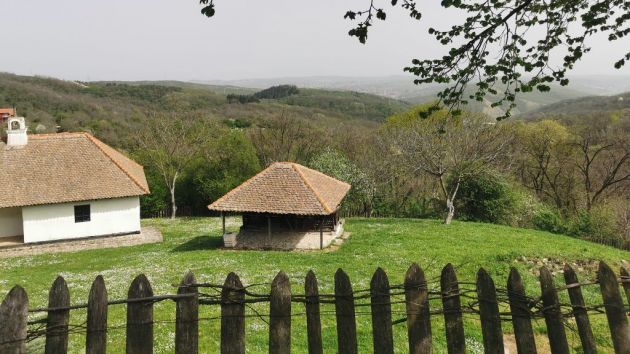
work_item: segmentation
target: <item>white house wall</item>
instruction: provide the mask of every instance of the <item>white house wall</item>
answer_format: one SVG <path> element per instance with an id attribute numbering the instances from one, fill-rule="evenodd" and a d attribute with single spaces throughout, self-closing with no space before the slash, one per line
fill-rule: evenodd
<path id="1" fill-rule="evenodd" d="M 4 237 L 8 237 L 19 236 L 23 234 L 22 215 L 21 208 L 0 208 L 0 238 Z"/>
<path id="2" fill-rule="evenodd" d="M 138 197 L 124 198 L 72 203 L 24 207 L 22 212 L 25 243 L 52 241 L 57 240 L 101 236 L 139 232 L 141 228 L 140 223 L 140 206 Z M 90 204 L 91 208 L 91 221 L 87 222 L 75 223 L 74 206 Z"/>

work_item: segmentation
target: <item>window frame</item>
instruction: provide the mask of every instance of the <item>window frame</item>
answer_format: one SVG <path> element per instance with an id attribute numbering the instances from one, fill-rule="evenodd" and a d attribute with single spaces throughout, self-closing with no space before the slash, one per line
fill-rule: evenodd
<path id="1" fill-rule="evenodd" d="M 91 220 L 91 205 L 89 204 L 82 204 L 80 205 L 74 205 L 74 215 L 75 223 L 79 223 L 90 222 Z"/>

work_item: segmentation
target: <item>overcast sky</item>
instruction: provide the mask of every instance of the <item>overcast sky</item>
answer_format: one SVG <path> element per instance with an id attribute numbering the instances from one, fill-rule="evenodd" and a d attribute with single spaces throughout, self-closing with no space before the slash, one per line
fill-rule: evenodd
<path id="1" fill-rule="evenodd" d="M 197 0 L 30 0 L 0 0 L 1 25 L 0 34 L 0 70 L 25 75 L 43 75 L 76 80 L 222 80 L 306 76 L 378 76 L 399 75 L 412 58 L 426 58 L 441 54 L 442 48 L 425 33 L 429 25 L 444 28 L 453 14 L 439 9 L 439 0 L 421 1 L 426 17 L 419 23 L 411 19 L 401 10 L 389 10 L 387 22 L 380 22 L 372 29 L 367 45 L 362 45 L 346 34 L 352 25 L 342 17 L 346 10 L 363 8 L 369 0 L 270 0 L 215 0 L 218 14 L 210 20 L 199 14 L 200 7 Z M 611 66 L 630 46 L 628 41 L 610 47 L 600 36 L 592 52 L 576 69 L 576 74 L 630 74 L 628 65 L 620 72 Z"/>

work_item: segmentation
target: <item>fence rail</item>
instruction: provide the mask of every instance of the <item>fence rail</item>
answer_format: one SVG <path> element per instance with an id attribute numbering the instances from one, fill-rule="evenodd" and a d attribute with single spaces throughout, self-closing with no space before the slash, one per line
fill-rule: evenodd
<path id="1" fill-rule="evenodd" d="M 126 353 L 153 353 L 154 335 L 153 304 L 160 301 L 176 301 L 175 353 L 197 353 L 199 340 L 199 306 L 220 306 L 220 352 L 226 354 L 243 354 L 246 349 L 245 333 L 246 307 L 256 303 L 269 303 L 269 313 L 254 315 L 264 318 L 269 327 L 269 353 L 291 353 L 291 321 L 305 316 L 309 354 L 324 353 L 321 325 L 321 304 L 334 304 L 339 354 L 358 353 L 357 316 L 363 314 L 371 316 L 374 354 L 390 354 L 394 352 L 393 325 L 406 323 L 409 353 L 432 353 L 432 317 L 443 317 L 448 353 L 466 353 L 466 345 L 463 315 L 475 316 L 480 320 L 485 353 L 504 353 L 502 322 L 512 322 L 518 353 L 536 353 L 536 343 L 531 320 L 544 318 L 552 353 L 569 353 L 569 347 L 565 328 L 568 318 L 574 318 L 584 354 L 598 352 L 589 320 L 589 313 L 605 313 L 611 335 L 612 345 L 616 353 L 630 353 L 630 329 L 619 284 L 630 302 L 630 275 L 622 267 L 619 279 L 605 263 L 600 262 L 596 282 L 580 283 L 574 271 L 567 265 L 564 270 L 565 287 L 555 288 L 551 274 L 545 267 L 540 270 L 541 297 L 528 297 L 518 271 L 512 267 L 505 289 L 497 288 L 491 276 L 483 269 L 478 270 L 475 284 L 458 281 L 454 267 L 449 264 L 443 268 L 438 286 L 432 287 L 420 267 L 414 263 L 406 272 L 403 284 L 390 285 L 386 272 L 378 268 L 372 277 L 369 289 L 354 290 L 347 274 L 339 268 L 334 277 L 334 294 L 320 294 L 316 274 L 311 271 L 306 275 L 303 294 L 293 293 L 289 279 L 284 272 L 278 273 L 271 284 L 271 293 L 257 293 L 252 290 L 256 285 L 244 286 L 236 273 L 230 273 L 223 284 L 197 283 L 194 275 L 189 271 L 179 284 L 177 294 L 155 295 L 148 279 L 142 273 L 133 280 L 125 300 L 109 300 L 104 280 L 100 275 L 93 281 L 87 303 L 71 305 L 68 287 L 62 276 L 57 278 L 50 289 L 48 308 L 29 308 L 27 292 L 18 285 L 9 292 L 0 306 L 0 353 L 26 353 L 28 342 L 36 338 L 45 338 L 45 353 L 68 353 L 68 336 L 81 331 L 69 324 L 71 310 L 87 309 L 85 328 L 86 354 L 101 354 L 106 352 L 108 325 L 108 310 L 110 306 L 126 304 Z M 587 306 L 582 295 L 582 287 L 598 285 L 603 299 L 602 305 Z M 392 306 L 403 306 L 403 319 L 394 320 Z M 570 304 L 560 304 L 558 293 L 568 291 Z M 29 322 L 29 314 L 46 313 L 46 318 Z M 295 306 L 304 306 L 305 312 L 295 311 Z M 205 294 L 206 289 L 213 289 L 216 293 Z M 443 307 L 430 308 L 439 301 Z"/>

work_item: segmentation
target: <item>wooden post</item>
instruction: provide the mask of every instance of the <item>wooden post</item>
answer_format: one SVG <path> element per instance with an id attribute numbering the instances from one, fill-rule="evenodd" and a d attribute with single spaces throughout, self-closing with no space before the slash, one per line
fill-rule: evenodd
<path id="1" fill-rule="evenodd" d="M 624 289 L 626 297 L 628 301 L 628 302 L 630 306 L 630 275 L 627 270 L 623 267 L 621 267 L 620 272 L 622 285 Z"/>
<path id="2" fill-rule="evenodd" d="M 323 249 L 323 233 L 324 221 L 324 217 L 322 217 L 320 221 L 320 249 Z"/>
<path id="3" fill-rule="evenodd" d="M 338 345 L 338 354 L 358 354 L 356 328 L 354 297 L 351 284 L 348 275 L 339 268 L 335 274 L 335 299 Z"/>
<path id="4" fill-rule="evenodd" d="M 131 302 L 127 304 L 126 352 L 128 354 L 153 354 L 153 301 L 145 302 Z M 141 274 L 133 280 L 128 292 L 128 300 L 152 297 L 153 293 L 150 283 L 144 274 Z"/>
<path id="5" fill-rule="evenodd" d="M 308 346 L 309 354 L 323 354 L 323 349 L 321 332 L 320 303 L 317 280 L 314 272 L 311 269 L 307 274 L 305 281 L 305 302 L 306 310 L 307 328 Z"/>
<path id="6" fill-rule="evenodd" d="M 269 215 L 267 215 L 268 226 L 267 239 L 267 247 L 270 247 L 271 245 L 271 216 Z"/>
<path id="7" fill-rule="evenodd" d="M 390 298 L 390 292 L 388 279 L 386 274 L 382 268 L 378 268 L 375 272 L 372 278 L 370 287 L 372 320 L 373 346 L 375 354 L 393 354 L 393 343 L 392 322 Z"/>
<path id="8" fill-rule="evenodd" d="M 630 353 L 630 330 L 624 308 L 624 304 L 619 290 L 619 286 L 614 272 L 603 261 L 599 263 L 598 277 L 605 308 L 614 348 L 616 353 Z"/>
<path id="9" fill-rule="evenodd" d="M 107 332 L 108 298 L 106 287 L 102 276 L 98 275 L 94 281 L 91 287 L 88 300 L 87 317 L 86 352 L 86 354 L 106 354 Z"/>
<path id="10" fill-rule="evenodd" d="M 50 354 L 67 353 L 68 345 L 68 335 L 69 309 L 49 311 L 47 320 L 46 331 L 45 353 Z M 58 276 L 54 282 L 50 290 L 48 308 L 67 308 L 70 304 L 70 298 L 67 285 L 63 277 Z"/>
<path id="11" fill-rule="evenodd" d="M 516 268 L 511 268 L 508 280 L 507 289 L 515 337 L 517 350 L 518 353 L 529 353 L 533 354 L 537 353 L 531 321 L 531 316 L 529 302 L 526 296 L 524 286 L 520 275 Z"/>
<path id="12" fill-rule="evenodd" d="M 596 346 L 585 305 L 578 279 L 573 269 L 567 264 L 564 266 L 564 276 L 572 306 L 574 316 L 582 345 L 583 354 L 593 354 L 597 353 Z"/>
<path id="13" fill-rule="evenodd" d="M 542 294 L 542 300 L 544 308 L 544 315 L 547 328 L 547 334 L 549 339 L 551 351 L 555 354 L 568 354 L 569 350 L 558 299 L 557 293 L 551 273 L 544 267 L 540 271 L 540 279 Z"/>
<path id="14" fill-rule="evenodd" d="M 222 231 L 224 236 L 226 233 L 226 228 L 225 217 L 225 213 L 223 212 L 221 212 L 222 224 Z"/>
<path id="15" fill-rule="evenodd" d="M 244 302 L 245 296 L 243 286 L 238 276 L 232 272 L 226 278 L 221 294 L 221 354 L 245 354 L 245 307 Z"/>
<path id="16" fill-rule="evenodd" d="M 448 353 L 451 354 L 465 354 L 465 340 L 460 298 L 458 283 L 453 266 L 449 262 L 443 269 L 441 275 L 441 291 L 444 314 Z"/>
<path id="17" fill-rule="evenodd" d="M 0 307 L 0 353 L 22 354 L 26 354 L 27 322 L 28 324 L 28 297 L 24 289 L 19 286 L 14 286 L 4 299 Z"/>
<path id="18" fill-rule="evenodd" d="M 504 354 L 504 349 L 501 321 L 499 313 L 499 309 L 496 294 L 496 290 L 494 282 L 485 269 L 481 268 L 477 274 L 477 279 L 476 286 L 480 312 L 484 349 L 484 353 L 489 354 Z"/>
<path id="19" fill-rule="evenodd" d="M 288 276 L 282 271 L 273 279 L 270 300 L 270 318 L 269 341 L 269 350 L 270 354 L 290 354 L 291 350 L 291 290 Z"/>
<path id="20" fill-rule="evenodd" d="M 409 352 L 411 354 L 432 353 L 432 339 L 431 334 L 430 311 L 428 297 L 428 289 L 423 270 L 418 265 L 414 263 L 409 268 L 406 274 L 404 283 L 406 304 L 407 324 L 408 330 Z"/>
<path id="21" fill-rule="evenodd" d="M 178 290 L 178 294 L 191 294 L 196 296 L 176 300 L 176 322 L 175 345 L 175 354 L 194 354 L 198 353 L 198 299 L 197 295 L 198 291 L 196 287 L 189 286 L 196 283 L 194 275 L 190 270 L 184 277 L 181 282 Z"/>

